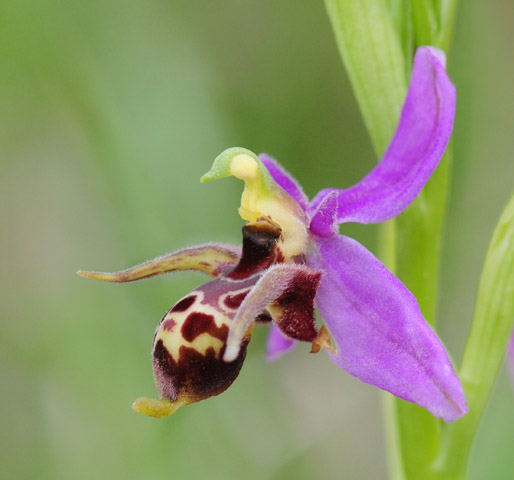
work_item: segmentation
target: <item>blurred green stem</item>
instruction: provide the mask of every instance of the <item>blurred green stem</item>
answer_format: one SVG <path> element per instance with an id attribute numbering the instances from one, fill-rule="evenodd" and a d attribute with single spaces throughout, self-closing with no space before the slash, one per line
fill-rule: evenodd
<path id="1" fill-rule="evenodd" d="M 332 25 L 339 50 L 377 157 L 380 158 L 388 145 L 394 133 L 407 88 L 405 72 L 405 61 L 399 39 L 392 19 L 383 0 L 368 0 L 364 2 L 357 2 L 353 0 L 324 0 Z"/>
<path id="2" fill-rule="evenodd" d="M 427 322 L 435 328 L 437 320 L 436 315 L 439 271 L 443 229 L 449 189 L 449 175 L 452 158 L 452 142 L 450 142 L 439 166 L 423 190 L 410 207 L 396 219 L 396 261 L 394 267 L 398 276 L 415 295 Z M 434 464 L 441 447 L 441 422 L 419 407 L 399 399 L 395 399 L 396 413 L 400 453 L 405 477 L 409 479 L 427 479 L 438 478 L 438 474 L 434 468 Z M 445 2 L 446 13 L 444 15 L 434 8 L 434 2 L 430 2 L 411 0 L 410 4 L 416 41 L 416 46 L 426 44 L 433 45 L 443 49 L 447 54 L 455 20 L 456 1 Z M 444 44 L 440 41 L 444 37 Z"/>
<path id="3" fill-rule="evenodd" d="M 438 0 L 440 15 L 440 30 L 438 36 L 438 45 L 447 52 L 449 52 L 451 45 L 458 7 L 458 0 Z"/>
<path id="4" fill-rule="evenodd" d="M 421 193 L 409 208 L 396 219 L 396 244 L 396 273 L 416 297 L 427 322 L 435 327 L 436 319 L 437 291 L 442 232 L 447 201 L 449 170 L 452 149 L 450 143 L 438 168 Z M 434 478 L 433 465 L 440 448 L 440 430 L 441 422 L 425 410 L 418 406 L 400 399 L 394 399 L 395 413 L 397 419 L 396 426 L 398 432 L 400 453 L 406 478 L 411 479 L 425 479 Z"/>

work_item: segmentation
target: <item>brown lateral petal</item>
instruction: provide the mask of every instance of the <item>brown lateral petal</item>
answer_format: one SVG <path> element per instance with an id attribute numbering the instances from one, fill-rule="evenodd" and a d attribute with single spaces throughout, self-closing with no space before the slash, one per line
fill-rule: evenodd
<path id="1" fill-rule="evenodd" d="M 292 338 L 308 341 L 313 341 L 317 334 L 314 322 L 314 313 L 313 302 L 321 276 L 321 272 L 313 270 L 303 265 L 284 263 L 269 267 L 243 301 L 231 325 L 224 356 L 225 361 L 230 362 L 236 359 L 245 333 L 259 315 L 267 308 L 283 332 Z M 271 310 L 275 309 L 275 313 Z"/>
<path id="2" fill-rule="evenodd" d="M 121 283 L 130 282 L 148 278 L 170 272 L 182 270 L 195 270 L 204 272 L 214 277 L 218 277 L 235 266 L 239 262 L 240 256 L 240 249 L 231 245 L 212 243 L 183 249 L 151 260 L 119 272 L 112 273 L 81 271 L 77 271 L 77 275 L 87 278 L 103 281 Z"/>
<path id="3" fill-rule="evenodd" d="M 305 269 L 298 271 L 288 288 L 283 292 L 277 300 L 270 305 L 269 310 L 275 322 L 280 330 L 289 338 L 296 340 L 312 342 L 317 338 L 318 334 L 315 322 L 314 307 L 314 300 L 321 277 L 321 272 Z"/>

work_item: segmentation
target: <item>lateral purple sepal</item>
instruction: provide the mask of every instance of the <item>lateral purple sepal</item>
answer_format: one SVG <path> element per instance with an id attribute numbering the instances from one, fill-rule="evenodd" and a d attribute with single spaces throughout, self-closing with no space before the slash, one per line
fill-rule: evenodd
<path id="1" fill-rule="evenodd" d="M 331 217 L 337 225 L 345 222 L 372 223 L 379 223 L 395 217 L 409 205 L 422 189 L 437 166 L 444 152 L 452 131 L 455 111 L 455 89 L 445 71 L 444 53 L 432 47 L 420 47 L 416 52 L 410 85 L 395 135 L 381 162 L 361 181 L 346 190 L 330 188 L 320 191 L 313 200 L 308 211 L 311 221 L 311 230 L 318 235 L 325 236 L 334 229 L 333 224 L 329 224 Z M 327 208 L 332 208 L 327 204 L 334 193 L 338 194 L 334 216 L 327 214 Z"/>
<path id="2" fill-rule="evenodd" d="M 275 160 L 266 154 L 264 153 L 260 153 L 259 158 L 267 169 L 277 184 L 287 192 L 290 196 L 294 198 L 301 207 L 305 210 L 307 209 L 309 202 L 308 198 L 303 191 L 298 181 Z"/>
<path id="3" fill-rule="evenodd" d="M 317 250 L 308 253 L 307 263 L 310 267 L 324 271 L 316 300 L 318 308 L 336 344 L 338 352 L 330 355 L 333 362 L 341 368 L 366 383 L 377 386 L 401 398 L 416 403 L 447 422 L 456 420 L 468 411 L 462 388 L 441 342 L 423 318 L 415 298 L 395 276 L 367 250 L 355 240 L 339 235 L 328 238 L 314 237 Z"/>
<path id="4" fill-rule="evenodd" d="M 280 331 L 278 327 L 274 323 L 270 328 L 268 334 L 266 344 L 266 348 L 265 359 L 270 362 L 274 361 L 290 351 L 295 346 L 297 342 L 291 339 L 286 338 Z"/>

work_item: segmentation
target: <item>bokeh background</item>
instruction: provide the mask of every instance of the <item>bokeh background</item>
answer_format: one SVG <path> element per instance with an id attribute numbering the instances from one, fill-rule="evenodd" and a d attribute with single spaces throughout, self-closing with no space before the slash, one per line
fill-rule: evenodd
<path id="1" fill-rule="evenodd" d="M 312 356 L 305 345 L 274 365 L 262 361 L 265 330 L 256 331 L 241 376 L 225 394 L 180 410 L 170 418 L 158 421 L 131 412 L 130 404 L 137 396 L 155 396 L 150 355 L 152 335 L 160 317 L 175 301 L 205 279 L 199 274 L 181 273 L 126 285 L 95 283 L 75 276 L 76 269 L 116 270 L 184 246 L 207 241 L 239 242 L 242 222 L 236 213 L 242 186 L 235 178 L 203 185 L 198 181 L 218 153 L 232 145 L 272 154 L 297 176 L 310 196 L 325 186 L 350 186 L 372 168 L 375 159 L 334 42 L 322 1 L 238 1 L 92 0 L 87 2 L 56 0 L 3 1 L 0 5 L 0 389 L 0 478 L 5 479 L 287 479 L 386 478 L 379 392 L 342 372 L 323 354 Z M 462 1 L 449 69 L 459 92 L 452 185 L 443 256 L 440 303 L 440 333 L 456 360 L 460 358 L 471 316 L 478 277 L 491 232 L 514 184 L 513 149 L 513 5 L 510 0 Z M 503 370 L 473 450 L 471 479 L 506 479 L 514 469 L 514 394 Z M 345 225 L 344 229 L 375 251 L 377 227 Z"/>

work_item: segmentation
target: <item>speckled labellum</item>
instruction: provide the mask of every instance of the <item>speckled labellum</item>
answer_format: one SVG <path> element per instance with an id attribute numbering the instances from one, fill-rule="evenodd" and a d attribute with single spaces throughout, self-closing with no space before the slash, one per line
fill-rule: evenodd
<path id="1" fill-rule="evenodd" d="M 153 341 L 153 372 L 160 399 L 138 398 L 133 405 L 134 410 L 155 417 L 168 416 L 180 407 L 221 393 L 229 387 L 238 375 L 246 355 L 246 350 L 256 320 L 265 321 L 274 320 L 280 329 L 288 338 L 316 343 L 319 337 L 325 339 L 323 332 L 319 335 L 314 322 L 313 304 L 321 273 L 304 267 L 301 256 L 291 264 L 284 264 L 285 258 L 280 248 L 282 236 L 280 227 L 268 218 L 262 217 L 243 226 L 243 246 L 241 256 L 221 245 L 210 244 L 194 249 L 187 249 L 114 274 L 79 272 L 82 276 L 100 280 L 124 282 L 137 280 L 161 273 L 188 268 L 211 273 L 214 279 L 200 286 L 180 300 L 165 314 L 158 326 Z"/>
<path id="2" fill-rule="evenodd" d="M 281 232 L 266 221 L 244 226 L 243 231 L 243 255 L 236 266 L 223 275 L 202 285 L 181 300 L 165 314 L 158 327 L 154 338 L 153 351 L 153 368 L 156 384 L 161 397 L 169 400 L 176 405 L 192 403 L 220 393 L 230 386 L 238 375 L 246 355 L 246 347 L 250 339 L 253 325 L 246 331 L 237 358 L 230 362 L 223 361 L 229 329 L 239 307 L 259 278 L 259 272 L 266 268 L 280 257 L 276 242 Z"/>

